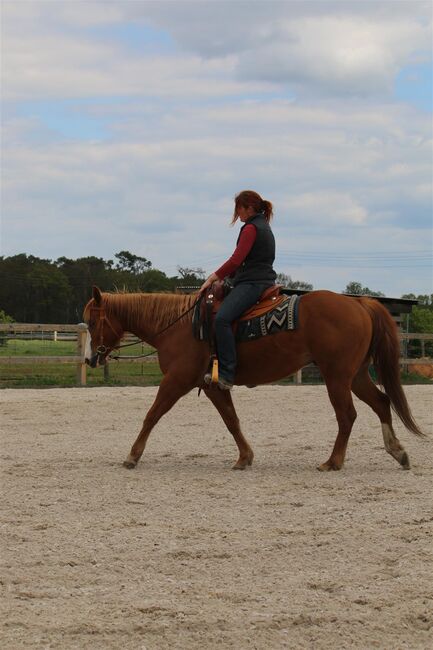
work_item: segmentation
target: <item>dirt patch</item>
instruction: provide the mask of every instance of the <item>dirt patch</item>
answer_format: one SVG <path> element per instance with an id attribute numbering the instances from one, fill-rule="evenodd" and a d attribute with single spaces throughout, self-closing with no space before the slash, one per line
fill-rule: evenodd
<path id="1" fill-rule="evenodd" d="M 10 649 L 29 648 L 105 649 L 278 648 L 429 648 L 433 624 L 432 527 L 432 443 L 417 439 L 396 423 L 396 432 L 411 458 L 412 470 L 404 471 L 384 450 L 378 419 L 365 405 L 355 400 L 358 415 L 343 471 L 323 474 L 315 468 L 328 457 L 336 436 L 336 421 L 324 386 L 236 388 L 233 396 L 244 430 L 256 454 L 254 466 L 242 473 L 229 470 L 237 456 L 235 444 L 209 401 L 192 393 L 178 403 L 155 428 L 141 462 L 133 472 L 121 467 L 156 392 L 155 388 L 113 388 L 0 391 L 2 408 L 1 487 L 1 541 L 2 647 Z M 405 389 L 417 422 L 431 434 L 433 386 L 410 386 Z"/>

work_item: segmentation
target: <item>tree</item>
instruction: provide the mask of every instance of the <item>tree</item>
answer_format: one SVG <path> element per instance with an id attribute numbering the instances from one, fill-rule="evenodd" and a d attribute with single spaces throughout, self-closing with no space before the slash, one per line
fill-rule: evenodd
<path id="1" fill-rule="evenodd" d="M 156 269 L 149 269 L 139 276 L 139 286 L 141 291 L 146 292 L 173 291 L 175 287 L 173 285 L 172 281 L 167 277 L 165 273 Z"/>
<path id="2" fill-rule="evenodd" d="M 91 296 L 91 289 L 92 285 L 97 285 L 103 290 L 112 290 L 115 284 L 114 277 L 116 272 L 112 267 L 112 261 L 106 261 L 102 258 L 94 256 L 89 256 L 74 260 L 63 257 L 59 258 L 56 262 L 57 267 L 64 274 L 68 281 L 71 289 L 64 315 L 66 322 L 77 322 L 82 320 L 82 313 L 85 305 Z"/>
<path id="3" fill-rule="evenodd" d="M 0 323 L 5 324 L 14 322 L 14 320 L 12 317 L 5 313 L 5 311 L 1 309 L 0 312 Z"/>
<path id="4" fill-rule="evenodd" d="M 23 254 L 6 258 L 0 258 L 0 306 L 18 322 L 63 322 L 65 310 L 70 293 L 70 287 L 63 273 L 49 260 Z"/>
<path id="5" fill-rule="evenodd" d="M 206 275 L 205 271 L 201 267 L 194 268 L 182 267 L 178 266 L 177 268 L 180 278 L 174 278 L 179 284 L 186 287 L 189 286 L 200 286 L 205 279 Z"/>
<path id="6" fill-rule="evenodd" d="M 68 280 L 62 272 L 58 269 L 51 262 L 47 264 L 44 260 L 33 263 L 32 272 L 28 275 L 27 282 L 28 291 L 31 293 L 32 299 L 29 305 L 29 311 L 27 318 L 30 322 L 43 323 L 63 322 L 70 294 L 70 286 Z"/>
<path id="7" fill-rule="evenodd" d="M 420 306 L 426 307 L 430 309 L 433 309 L 433 294 L 422 294 L 417 296 L 412 293 L 402 295 L 403 300 L 404 299 L 408 299 L 417 300 Z"/>
<path id="8" fill-rule="evenodd" d="M 414 333 L 424 333 L 433 334 L 433 294 L 423 294 L 416 296 L 412 293 L 403 295 L 402 298 L 418 300 L 418 305 L 413 306 L 411 313 L 408 314 L 407 331 Z M 410 344 L 411 351 L 417 356 L 421 355 L 423 347 L 420 341 L 411 341 Z M 429 356 L 433 356 L 433 343 L 427 340 L 424 345 L 424 351 Z"/>
<path id="9" fill-rule="evenodd" d="M 138 256 L 128 251 L 121 251 L 115 254 L 115 257 L 118 261 L 117 268 L 121 270 L 128 271 L 131 273 L 136 274 L 142 273 L 150 268 L 152 264 L 150 261 L 143 257 Z"/>
<path id="10" fill-rule="evenodd" d="M 347 284 L 345 289 L 342 293 L 354 295 L 380 296 L 384 297 L 386 295 L 380 291 L 372 290 L 367 287 L 363 287 L 361 283 L 354 281 Z"/>
<path id="11" fill-rule="evenodd" d="M 276 279 L 276 283 L 281 285 L 286 288 L 297 289 L 302 290 L 306 290 L 308 291 L 313 290 L 313 285 L 309 283 L 302 281 L 296 280 L 292 280 L 291 276 L 283 273 L 278 273 Z"/>
<path id="12" fill-rule="evenodd" d="M 10 323 L 14 322 L 14 319 L 8 315 L 2 310 L 0 308 L 0 323 L 4 324 L 6 323 Z M 5 346 L 7 342 L 7 337 L 5 332 L 0 332 L 0 346 Z"/>

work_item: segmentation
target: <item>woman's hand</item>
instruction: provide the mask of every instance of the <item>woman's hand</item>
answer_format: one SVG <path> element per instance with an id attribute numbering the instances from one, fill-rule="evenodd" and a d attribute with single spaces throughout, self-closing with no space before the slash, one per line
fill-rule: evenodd
<path id="1" fill-rule="evenodd" d="M 200 294 L 204 292 L 212 283 L 219 279 L 216 273 L 212 273 L 201 286 L 199 292 Z"/>

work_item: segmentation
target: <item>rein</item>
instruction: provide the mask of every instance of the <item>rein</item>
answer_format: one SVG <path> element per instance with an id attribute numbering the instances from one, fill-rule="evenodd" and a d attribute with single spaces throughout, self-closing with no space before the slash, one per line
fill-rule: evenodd
<path id="1" fill-rule="evenodd" d="M 174 325 L 195 308 L 201 297 L 201 295 L 199 295 L 192 305 L 192 306 L 182 313 L 174 320 L 156 334 L 155 339 Z M 139 355 L 129 356 L 128 357 L 121 355 L 112 355 L 111 352 L 107 354 L 107 357 L 114 360 L 118 360 L 124 358 L 133 359 L 144 358 L 153 355 L 158 350 L 154 349 L 147 353 Z M 113 347 L 112 350 L 117 350 L 139 344 L 140 343 L 146 343 L 142 339 L 138 339 L 130 343 L 122 344 Z M 98 311 L 103 311 L 103 315 L 99 322 L 103 322 L 105 320 L 115 335 L 118 336 L 108 318 L 105 314 L 105 308 L 98 308 Z M 107 349 L 102 343 L 97 350 L 98 355 L 107 353 Z"/>

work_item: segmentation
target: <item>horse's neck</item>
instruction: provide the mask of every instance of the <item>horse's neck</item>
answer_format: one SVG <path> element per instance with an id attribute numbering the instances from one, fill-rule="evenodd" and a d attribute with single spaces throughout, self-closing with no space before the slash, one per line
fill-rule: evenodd
<path id="1" fill-rule="evenodd" d="M 154 344 L 156 338 L 188 308 L 188 297 L 171 294 L 119 294 L 111 297 L 110 306 L 125 331 L 130 332 L 149 343 Z"/>

